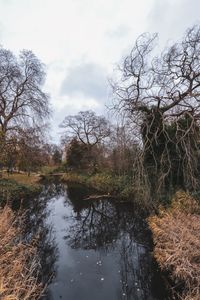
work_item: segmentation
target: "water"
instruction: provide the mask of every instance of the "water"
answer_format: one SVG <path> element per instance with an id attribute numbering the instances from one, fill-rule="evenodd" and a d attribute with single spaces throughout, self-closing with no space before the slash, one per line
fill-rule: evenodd
<path id="1" fill-rule="evenodd" d="M 104 199 L 96 201 L 83 200 L 89 192 L 77 186 L 71 187 L 66 187 L 60 184 L 52 184 L 46 186 L 38 199 L 32 205 L 27 215 L 27 237 L 30 238 L 37 233 L 40 237 L 38 245 L 41 257 L 43 274 L 42 278 L 45 282 L 49 278 L 49 274 L 53 274 L 49 282 L 46 295 L 41 299 L 91 300 L 116 300 L 120 299 L 133 300 L 143 300 L 165 299 L 165 289 L 160 274 L 157 270 L 151 254 L 152 248 L 150 236 L 144 217 L 132 204 L 118 202 Z"/>

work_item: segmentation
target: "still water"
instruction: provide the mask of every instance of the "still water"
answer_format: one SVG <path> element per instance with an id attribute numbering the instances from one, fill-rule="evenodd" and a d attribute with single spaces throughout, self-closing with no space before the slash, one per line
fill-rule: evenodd
<path id="1" fill-rule="evenodd" d="M 165 299 L 165 289 L 159 272 L 151 255 L 152 247 L 150 234 L 144 217 L 133 204 L 104 199 L 95 201 L 84 200 L 91 191 L 86 190 L 79 186 L 67 186 L 53 183 L 44 186 L 43 192 L 33 204 L 26 217 L 31 229 L 27 233 L 28 238 L 36 234 L 40 237 L 38 247 L 40 253 L 43 276 L 41 280 L 46 281 L 51 273 L 46 293 L 41 299 L 58 300 L 58 299 L 71 300 L 144 300 Z"/>

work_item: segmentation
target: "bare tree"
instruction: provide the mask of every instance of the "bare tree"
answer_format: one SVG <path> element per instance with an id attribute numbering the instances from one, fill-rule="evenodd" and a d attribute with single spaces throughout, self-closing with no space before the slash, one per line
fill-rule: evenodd
<path id="1" fill-rule="evenodd" d="M 137 151 L 139 151 L 139 147 L 137 141 L 134 136 L 132 130 L 132 126 L 131 122 L 128 121 L 130 120 L 122 120 L 119 125 L 113 126 L 115 125 L 112 126 L 110 138 L 108 143 L 107 144 L 107 150 L 109 155 L 108 158 L 110 161 L 110 167 L 114 172 L 115 173 L 119 175 L 129 175 L 133 174 L 133 163 L 137 154 Z"/>
<path id="2" fill-rule="evenodd" d="M 101 116 L 97 116 L 93 111 L 82 111 L 77 114 L 78 115 L 71 116 L 67 116 L 61 124 L 60 127 L 67 129 L 66 130 L 66 134 L 67 136 L 72 138 L 76 138 L 82 143 L 87 145 L 92 146 L 96 145 L 103 141 L 105 138 L 109 136 L 110 132 L 109 123 L 105 118 Z"/>
<path id="3" fill-rule="evenodd" d="M 45 75 L 43 66 L 36 56 L 30 51 L 25 50 L 21 52 L 19 58 L 15 57 L 12 52 L 3 48 L 0 48 L 0 130 L 2 135 L 5 135 L 8 131 L 18 130 L 18 126 L 21 128 L 26 125 L 32 126 L 44 120 L 49 114 L 49 108 L 48 95 L 42 91 L 42 87 Z"/>
<path id="4" fill-rule="evenodd" d="M 16 156 L 17 160 L 17 166 L 19 170 L 27 171 L 30 176 L 30 171 L 36 171 L 42 167 L 43 166 L 48 164 L 50 159 L 50 156 L 46 148 L 47 145 L 44 142 L 44 130 L 41 128 L 26 128 L 26 130 L 21 131 L 19 136 L 18 134 L 17 139 L 17 148 L 18 152 Z"/>
<path id="5" fill-rule="evenodd" d="M 120 70 L 121 80 L 114 87 L 118 99 L 115 106 L 116 109 L 123 111 L 130 117 L 135 124 L 135 134 L 139 132 L 141 137 L 143 151 L 141 157 L 143 164 L 147 166 L 146 171 L 151 176 L 157 174 L 152 190 L 159 189 L 175 172 L 180 179 L 178 183 L 182 180 L 185 187 L 196 187 L 198 183 L 198 173 L 197 154 L 199 150 L 199 143 L 200 139 L 199 132 L 200 108 L 200 26 L 195 26 L 187 30 L 187 31 L 182 41 L 174 44 L 169 48 L 164 50 L 162 54 L 158 57 L 153 57 L 153 49 L 158 35 L 143 34 L 137 40 L 129 56 L 125 58 L 123 66 Z"/>

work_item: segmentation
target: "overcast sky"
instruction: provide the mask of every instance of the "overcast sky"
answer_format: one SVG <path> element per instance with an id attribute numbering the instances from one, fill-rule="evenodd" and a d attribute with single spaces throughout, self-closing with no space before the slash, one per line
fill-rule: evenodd
<path id="1" fill-rule="evenodd" d="M 105 105 L 109 100 L 110 90 L 107 79 L 112 76 L 113 69 L 131 49 L 137 36 L 146 31 L 159 33 L 161 47 L 173 40 L 181 38 L 187 28 L 200 22 L 200 0 L 0 0 L 0 45 L 11 50 L 17 55 L 21 49 L 31 49 L 46 66 L 47 75 L 45 89 L 50 95 L 53 109 L 52 126 L 52 133 L 54 141 L 58 141 L 57 133 L 61 130 L 57 127 L 66 115 L 75 114 L 82 110 L 93 109 L 99 114 L 105 113 Z"/>

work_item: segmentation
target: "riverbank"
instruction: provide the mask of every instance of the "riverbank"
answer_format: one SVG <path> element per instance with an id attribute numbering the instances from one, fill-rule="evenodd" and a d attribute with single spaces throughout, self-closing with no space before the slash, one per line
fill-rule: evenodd
<path id="1" fill-rule="evenodd" d="M 2 175 L 1 179 L 11 179 L 16 181 L 17 183 L 26 185 L 31 186 L 39 184 L 40 179 L 40 175 L 36 174 L 27 175 L 26 173 L 16 173 L 8 174 L 4 172 L 5 173 L 1 173 Z"/>
<path id="2" fill-rule="evenodd" d="M 169 208 L 161 209 L 160 210 L 159 214 L 149 218 L 149 225 L 153 235 L 153 240 L 155 245 L 154 250 L 154 255 L 161 269 L 168 274 L 169 273 L 172 281 L 178 288 L 173 289 L 180 299 L 189 300 L 197 300 L 200 292 L 200 259 L 199 255 L 200 251 L 200 214 L 199 202 L 194 199 L 186 193 L 182 192 L 177 192 L 172 200 Z M 119 177 L 103 174 L 99 174 L 88 176 L 82 174 L 68 173 L 61 176 L 61 179 L 67 182 L 78 183 L 94 188 L 100 192 L 118 196 L 130 200 L 135 200 L 134 196 L 137 191 L 135 189 L 133 184 L 129 178 L 123 176 Z M 178 296 L 178 290 L 182 292 Z M 146 203 L 144 199 L 142 203 Z"/>
<path id="3" fill-rule="evenodd" d="M 15 200 L 19 200 L 22 201 L 27 198 L 32 197 L 41 191 L 41 186 L 39 182 L 41 178 L 37 175 L 33 175 L 29 176 L 25 174 L 20 174 L 16 173 L 8 175 L 9 174 L 1 173 L 0 184 L 0 205 L 8 203 L 10 206 Z"/>
<path id="4" fill-rule="evenodd" d="M 200 223 L 199 206 L 198 202 L 184 192 L 178 192 L 173 199 L 170 208 L 160 209 L 159 214 L 149 218 L 149 226 L 153 234 L 154 248 L 154 255 L 162 270 L 167 273 L 176 287 L 172 289 L 180 299 L 189 300 L 197 300 L 199 296 L 200 277 L 199 268 L 200 259 L 199 261 L 200 245 L 199 246 L 200 235 Z M 63 173 L 56 174 L 62 182 L 81 184 L 94 189 L 99 192 L 102 193 L 131 200 L 134 200 L 134 196 L 135 190 L 134 186 L 129 178 L 124 176 L 112 176 L 108 174 L 102 174 L 88 175 L 70 172 L 62 174 Z M 53 174 L 48 175 L 44 175 L 44 179 L 53 178 Z"/>
<path id="5" fill-rule="evenodd" d="M 11 299 L 38 299 L 42 291 L 42 285 L 38 283 L 38 276 L 40 268 L 40 262 L 38 256 L 37 258 L 36 249 L 33 244 L 26 244 L 20 241 L 21 229 L 19 225 L 19 215 L 17 220 L 12 210 L 6 205 L 3 209 L 0 210 L 0 237 L 1 241 L 0 254 L 0 299 L 8 300 Z"/>
<path id="6" fill-rule="evenodd" d="M 133 200 L 135 193 L 135 189 L 132 183 L 132 179 L 128 176 L 116 176 L 108 174 L 102 173 L 92 175 L 80 174 L 71 172 L 67 172 L 69 173 L 66 173 L 61 176 L 61 180 L 64 182 L 72 183 L 76 183 L 86 185 L 87 187 L 92 188 L 99 192 L 121 198 L 130 199 L 128 200 Z"/>
<path id="7" fill-rule="evenodd" d="M 200 292 L 200 215 L 200 210 L 199 203 L 185 192 L 177 192 L 172 201 L 171 207 L 169 209 L 161 210 L 157 216 L 153 216 L 149 218 L 149 225 L 152 231 L 155 248 L 154 249 L 154 255 L 162 270 L 167 272 L 176 286 L 174 291 L 179 299 L 190 300 L 198 300 Z"/>
<path id="8" fill-rule="evenodd" d="M 0 237 L 1 241 L 0 254 L 0 298 L 5 300 L 12 299 L 38 299 L 42 291 L 42 285 L 38 283 L 38 277 L 40 270 L 40 262 L 36 252 L 36 248 L 34 245 L 34 241 L 27 243 L 21 242 L 21 237 L 23 218 L 20 214 L 15 215 L 14 211 L 10 208 L 17 208 L 21 207 L 23 201 L 23 206 L 26 207 L 29 200 L 39 193 L 41 189 L 39 182 L 39 177 L 34 175 L 29 176 L 25 174 L 11 174 L 1 173 L 0 184 L 0 205 L 5 208 L 0 208 Z"/>

